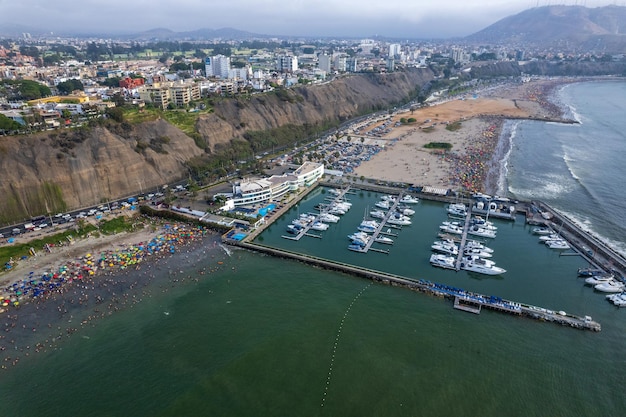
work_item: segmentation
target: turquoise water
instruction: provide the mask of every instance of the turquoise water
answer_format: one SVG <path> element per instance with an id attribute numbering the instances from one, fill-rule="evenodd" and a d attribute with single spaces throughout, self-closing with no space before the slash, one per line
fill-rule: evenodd
<path id="1" fill-rule="evenodd" d="M 287 223 L 329 195 L 318 189 L 257 239 L 260 243 L 437 282 L 580 315 L 588 314 L 603 325 L 599 334 L 487 311 L 475 315 L 454 310 L 450 301 L 243 250 L 216 247 L 209 241 L 203 248 L 177 254 L 153 267 L 130 273 L 129 280 L 151 272 L 156 276 L 148 286 L 134 289 L 124 307 L 103 319 L 78 325 L 91 311 L 74 310 L 71 324 L 65 316 L 59 326 L 79 327 L 72 336 L 53 343 L 43 353 L 20 354 L 20 363 L 0 373 L 0 398 L 5 416 L 113 416 L 249 415 L 426 416 L 622 416 L 626 407 L 622 389 L 626 372 L 626 315 L 576 278 L 576 268 L 585 264 L 579 256 L 562 256 L 540 244 L 523 222 L 496 221 L 499 236 L 491 242 L 496 263 L 509 271 L 499 278 L 435 269 L 428 264 L 429 249 L 446 214 L 440 204 L 423 201 L 415 207 L 414 224 L 399 231 L 387 254 L 349 252 L 347 238 L 379 197 L 376 193 L 358 192 L 350 197 L 354 208 L 318 239 L 307 237 L 298 242 L 282 239 Z M 511 157 L 510 186 L 519 192 L 516 176 L 526 150 L 514 147 Z M 568 197 L 585 201 L 585 194 L 575 192 Z M 573 212 L 585 206 L 581 203 L 567 206 Z"/>

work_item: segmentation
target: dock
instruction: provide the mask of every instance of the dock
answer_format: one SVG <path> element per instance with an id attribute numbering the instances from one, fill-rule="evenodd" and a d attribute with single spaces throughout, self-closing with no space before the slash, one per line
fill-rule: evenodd
<path id="1" fill-rule="evenodd" d="M 308 255 L 290 252 L 254 243 L 248 243 L 244 241 L 224 240 L 225 243 L 242 247 L 274 256 L 296 260 L 308 264 L 349 274 L 393 286 L 401 287 L 453 301 L 453 307 L 457 310 L 480 314 L 482 309 L 563 325 L 584 330 L 601 331 L 601 325 L 588 316 L 578 316 L 545 308 L 522 303 L 468 291 L 458 288 L 421 279 L 415 280 L 392 274 L 336 262 Z"/>
<path id="2" fill-rule="evenodd" d="M 461 262 L 463 255 L 463 250 L 465 246 L 467 239 L 468 232 L 472 213 L 472 207 L 470 206 L 466 214 L 464 226 L 459 245 L 458 253 L 455 265 L 455 269 L 457 272 L 460 271 L 461 266 Z"/>

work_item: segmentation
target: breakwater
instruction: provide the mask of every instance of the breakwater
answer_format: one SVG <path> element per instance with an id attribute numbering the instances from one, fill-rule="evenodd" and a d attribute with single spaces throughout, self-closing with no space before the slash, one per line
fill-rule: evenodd
<path id="1" fill-rule="evenodd" d="M 393 274 L 377 271 L 342 263 L 335 262 L 311 256 L 269 247 L 263 245 L 228 239 L 224 235 L 223 242 L 229 244 L 281 258 L 296 260 L 314 266 L 345 273 L 388 285 L 405 288 L 411 290 L 416 291 L 454 301 L 457 309 L 460 301 L 466 308 L 459 308 L 463 310 L 473 309 L 479 311 L 484 308 L 503 313 L 526 317 L 542 321 L 547 321 L 584 330 L 601 331 L 601 325 L 588 316 L 582 317 L 574 315 L 561 311 L 557 311 L 504 299 L 494 296 L 490 296 L 468 291 L 462 289 L 425 280 L 413 280 Z"/>

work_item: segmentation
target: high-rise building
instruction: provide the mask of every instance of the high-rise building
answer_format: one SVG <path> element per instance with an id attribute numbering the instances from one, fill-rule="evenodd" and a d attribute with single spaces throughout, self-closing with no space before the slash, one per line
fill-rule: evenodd
<path id="1" fill-rule="evenodd" d="M 298 70 L 298 58 L 294 56 L 287 55 L 283 55 L 277 57 L 276 67 L 277 71 L 284 72 L 294 72 Z"/>
<path id="2" fill-rule="evenodd" d="M 331 69 L 331 57 L 324 53 L 319 55 L 319 60 L 318 65 L 319 63 L 319 69 L 325 71 L 326 73 L 330 73 Z"/>
<path id="3" fill-rule="evenodd" d="M 357 58 L 355 57 L 349 57 L 347 58 L 346 59 L 346 71 L 349 72 L 357 72 Z"/>
<path id="4" fill-rule="evenodd" d="M 225 79 L 229 78 L 230 64 L 230 58 L 222 55 L 218 55 L 211 57 L 205 57 L 205 72 L 207 77 L 219 77 Z"/>
<path id="5" fill-rule="evenodd" d="M 388 56 L 392 58 L 399 57 L 401 54 L 401 45 L 399 44 L 389 44 L 389 47 Z"/>
<path id="6" fill-rule="evenodd" d="M 342 55 L 338 55 L 340 56 L 335 57 L 334 64 L 335 70 L 341 72 L 345 72 L 346 70 L 346 56 Z"/>

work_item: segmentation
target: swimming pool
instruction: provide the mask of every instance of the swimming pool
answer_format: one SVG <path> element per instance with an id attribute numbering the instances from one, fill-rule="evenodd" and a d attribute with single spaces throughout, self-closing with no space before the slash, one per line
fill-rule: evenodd
<path id="1" fill-rule="evenodd" d="M 262 216 L 266 216 L 268 212 L 273 210 L 276 206 L 276 205 L 272 203 L 267 206 L 258 210 L 258 213 Z"/>

